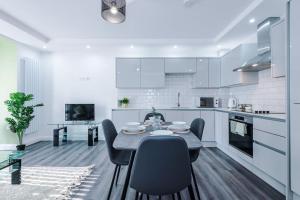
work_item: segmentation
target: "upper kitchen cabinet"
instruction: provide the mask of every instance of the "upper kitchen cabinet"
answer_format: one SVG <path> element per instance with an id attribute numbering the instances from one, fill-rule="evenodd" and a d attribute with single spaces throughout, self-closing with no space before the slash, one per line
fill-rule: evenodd
<path id="1" fill-rule="evenodd" d="M 207 58 L 198 58 L 197 61 L 197 71 L 193 76 L 193 88 L 208 88 L 209 86 L 209 59 Z"/>
<path id="2" fill-rule="evenodd" d="M 117 58 L 116 61 L 116 84 L 117 88 L 140 88 L 141 82 L 141 70 L 140 68 L 141 64 L 141 60 L 138 58 Z"/>
<path id="3" fill-rule="evenodd" d="M 198 58 L 197 61 L 197 71 L 193 76 L 193 88 L 219 88 L 220 86 L 220 75 L 221 71 L 220 67 L 221 63 L 219 58 Z"/>
<path id="4" fill-rule="evenodd" d="M 286 21 L 282 20 L 272 26 L 270 34 L 271 38 L 271 65 L 272 77 L 276 78 L 279 77 L 284 77 L 286 74 L 286 53 L 285 48 L 286 44 Z"/>
<path id="5" fill-rule="evenodd" d="M 212 88 L 219 88 L 221 85 L 221 59 L 219 58 L 210 58 L 209 61 L 209 87 Z"/>
<path id="6" fill-rule="evenodd" d="M 162 58 L 142 58 L 141 61 L 141 88 L 161 88 L 165 86 L 165 72 L 164 59 Z"/>
<path id="7" fill-rule="evenodd" d="M 242 44 L 237 47 L 222 57 L 221 62 L 221 86 L 224 87 L 236 86 L 241 85 L 245 85 L 254 84 L 258 83 L 258 73 L 256 72 L 234 72 L 233 70 L 239 67 L 240 67 L 249 60 L 257 55 L 257 45 L 255 44 Z"/>
<path id="8" fill-rule="evenodd" d="M 197 59 L 195 58 L 165 58 L 165 73 L 171 74 L 176 73 L 196 73 L 197 63 Z"/>

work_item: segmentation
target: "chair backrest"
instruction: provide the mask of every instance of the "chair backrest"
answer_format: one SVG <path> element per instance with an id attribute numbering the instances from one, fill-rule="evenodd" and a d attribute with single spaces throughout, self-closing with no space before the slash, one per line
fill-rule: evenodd
<path id="1" fill-rule="evenodd" d="M 154 116 L 154 113 L 149 113 L 145 116 L 144 121 L 145 123 L 145 121 L 151 119 L 149 118 Z M 164 116 L 160 113 L 155 113 L 156 116 L 160 116 L 160 118 L 164 123 L 165 121 L 165 120 Z"/>
<path id="2" fill-rule="evenodd" d="M 191 132 L 197 136 L 201 141 L 202 139 L 203 133 L 205 125 L 205 121 L 201 118 L 197 118 L 193 120 L 190 127 Z"/>
<path id="3" fill-rule="evenodd" d="M 113 158 L 114 158 L 117 151 L 117 150 L 113 148 L 113 143 L 115 139 L 117 136 L 117 132 L 115 127 L 112 121 L 108 119 L 107 119 L 102 122 L 102 124 L 103 130 L 107 146 L 108 150 L 108 153 L 111 161 L 113 162 Z"/>
<path id="4" fill-rule="evenodd" d="M 151 195 L 161 195 L 172 194 L 180 191 L 191 184 L 191 174 L 190 161 L 188 149 L 186 142 L 180 136 L 150 136 L 143 139 L 138 148 L 134 162 L 133 169 L 131 177 L 130 186 L 139 192 Z"/>

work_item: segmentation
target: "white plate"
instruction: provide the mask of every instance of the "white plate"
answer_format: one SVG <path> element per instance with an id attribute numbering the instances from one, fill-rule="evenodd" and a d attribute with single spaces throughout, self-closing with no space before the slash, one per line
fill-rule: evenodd
<path id="1" fill-rule="evenodd" d="M 141 124 L 138 122 L 127 122 L 126 125 L 129 126 L 139 126 Z"/>
<path id="2" fill-rule="evenodd" d="M 172 124 L 175 125 L 186 125 L 186 122 L 182 121 L 173 121 Z"/>
<path id="3" fill-rule="evenodd" d="M 146 127 L 144 126 L 130 127 L 126 126 L 122 128 L 122 131 L 129 133 L 129 132 L 136 133 L 145 131 Z"/>
<path id="4" fill-rule="evenodd" d="M 190 129 L 190 126 L 186 125 L 172 125 L 168 126 L 169 131 L 170 130 L 179 131 L 184 131 Z"/>
<path id="5" fill-rule="evenodd" d="M 145 130 L 135 131 L 131 132 L 133 131 L 122 130 L 123 133 L 129 135 L 135 135 L 145 133 Z"/>
<path id="6" fill-rule="evenodd" d="M 149 134 L 154 135 L 171 135 L 174 133 L 172 131 L 168 130 L 155 130 L 157 131 L 153 131 Z"/>
<path id="7" fill-rule="evenodd" d="M 175 134 L 186 134 L 190 132 L 190 130 L 189 129 L 185 130 L 172 130 L 171 128 L 170 132 L 171 131 Z"/>

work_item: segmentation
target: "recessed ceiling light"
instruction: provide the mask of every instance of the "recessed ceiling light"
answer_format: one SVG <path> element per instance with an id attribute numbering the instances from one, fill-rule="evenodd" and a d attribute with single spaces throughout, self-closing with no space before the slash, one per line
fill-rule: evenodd
<path id="1" fill-rule="evenodd" d="M 176 49 L 179 47 L 176 45 L 174 45 L 173 48 Z"/>
<path id="2" fill-rule="evenodd" d="M 134 45 L 130 45 L 130 48 L 133 49 L 134 47 Z"/>
<path id="3" fill-rule="evenodd" d="M 90 45 L 86 45 L 86 49 L 90 49 L 92 47 Z"/>
<path id="4" fill-rule="evenodd" d="M 43 49 L 47 49 L 47 46 L 45 45 L 44 44 Z"/>
<path id="5" fill-rule="evenodd" d="M 251 24 L 255 22 L 256 21 L 255 18 L 252 18 L 249 20 L 249 24 L 250 22 Z"/>
<path id="6" fill-rule="evenodd" d="M 222 48 L 222 45 L 218 45 L 217 48 L 220 49 Z"/>
<path id="7" fill-rule="evenodd" d="M 257 64 L 253 64 L 252 67 L 257 67 L 259 65 Z"/>
<path id="8" fill-rule="evenodd" d="M 114 15 L 116 15 L 118 12 L 118 8 L 117 10 L 116 6 L 112 6 L 110 9 L 110 12 Z"/>

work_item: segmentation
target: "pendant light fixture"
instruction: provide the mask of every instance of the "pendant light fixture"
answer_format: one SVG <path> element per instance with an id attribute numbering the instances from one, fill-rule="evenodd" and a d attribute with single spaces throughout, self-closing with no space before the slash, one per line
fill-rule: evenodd
<path id="1" fill-rule="evenodd" d="M 102 0 L 102 12 L 101 14 L 103 19 L 111 23 L 117 24 L 120 23 L 124 22 L 126 18 L 126 1 L 124 0 Z"/>

